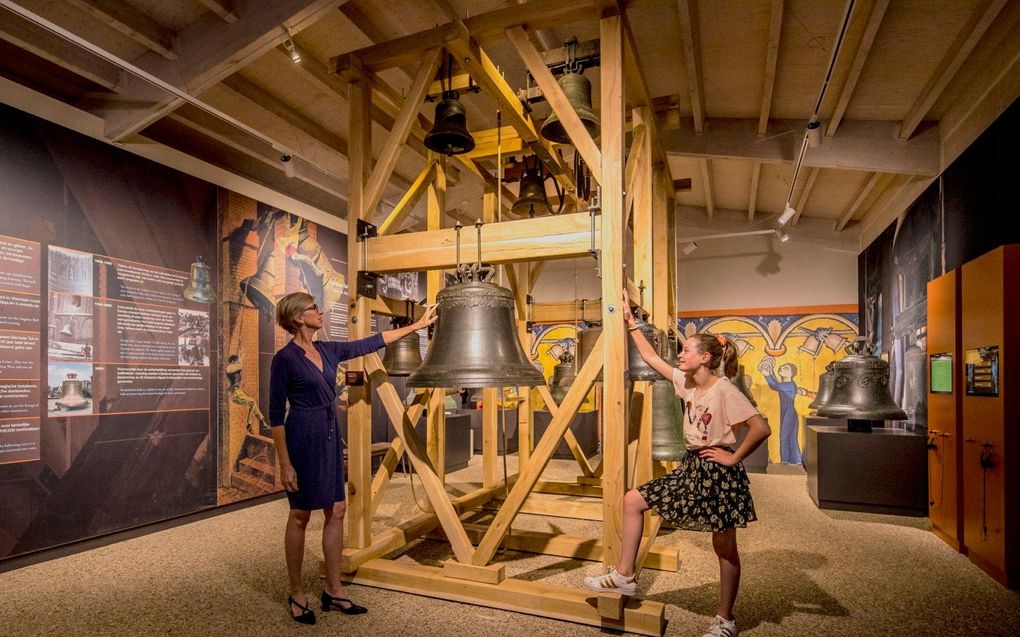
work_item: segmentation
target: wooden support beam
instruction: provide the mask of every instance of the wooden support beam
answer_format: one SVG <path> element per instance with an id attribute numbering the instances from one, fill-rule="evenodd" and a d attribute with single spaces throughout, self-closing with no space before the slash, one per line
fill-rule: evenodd
<path id="1" fill-rule="evenodd" d="M 429 184 L 434 180 L 436 172 L 435 167 L 436 163 L 434 158 L 430 158 L 426 163 L 425 167 L 395 207 L 379 227 L 379 236 L 397 233 L 410 213 L 425 193 Z"/>
<path id="2" fill-rule="evenodd" d="M 651 205 L 652 217 L 652 272 L 653 292 L 651 318 L 653 324 L 664 330 L 675 324 L 675 318 L 669 311 L 669 297 L 672 286 L 675 261 L 671 260 L 669 243 L 672 237 L 669 226 L 669 218 L 673 214 L 667 198 L 668 179 L 664 167 L 658 167 L 653 176 L 653 188 Z"/>
<path id="3" fill-rule="evenodd" d="M 632 242 L 634 271 L 633 276 L 638 282 L 643 283 L 645 294 L 645 307 L 652 307 L 656 292 L 654 285 L 654 236 L 652 224 L 653 215 L 652 204 L 653 170 L 651 142 L 644 144 L 633 159 L 638 161 L 640 165 L 632 182 L 627 185 L 628 196 L 633 195 L 634 204 L 631 214 L 633 222 Z M 636 129 L 648 131 L 644 123 L 655 116 L 650 106 L 633 108 L 633 119 Z"/>
<path id="4" fill-rule="evenodd" d="M 65 68 L 109 90 L 118 89 L 122 72 L 113 65 L 43 29 L 23 18 L 5 11 L 3 19 L 0 23 L 0 39 L 26 50 L 52 63 Z"/>
<path id="5" fill-rule="evenodd" d="M 657 515 L 651 515 L 651 512 L 646 512 L 645 529 L 635 561 L 635 577 L 646 566 L 652 569 L 650 557 L 654 548 L 654 543 L 662 524 L 662 518 Z"/>
<path id="6" fill-rule="evenodd" d="M 489 263 L 501 264 L 532 260 L 575 257 L 587 255 L 591 244 L 590 219 L 586 212 L 530 219 L 506 221 L 485 225 L 482 230 L 484 260 Z M 368 238 L 368 270 L 381 273 L 416 270 L 432 270 L 453 268 L 456 264 L 456 233 L 454 228 Z M 470 250 L 469 246 L 462 245 L 462 258 Z M 600 230 L 597 216 L 596 221 L 596 241 Z"/>
<path id="7" fill-rule="evenodd" d="M 237 22 L 238 18 L 234 6 L 234 0 L 197 0 L 204 6 L 227 23 L 232 23 Z"/>
<path id="8" fill-rule="evenodd" d="M 597 181 L 601 173 L 601 152 L 562 89 L 543 60 L 542 55 L 532 44 L 523 28 L 517 26 L 506 30 L 507 37 L 522 59 L 541 90 L 553 111 L 555 113 L 572 143 Z"/>
<path id="9" fill-rule="evenodd" d="M 766 62 L 764 71 L 762 99 L 757 127 L 757 135 L 763 138 L 766 134 L 770 115 L 777 68 L 784 9 L 784 0 L 772 0 L 771 6 Z"/>
<path id="10" fill-rule="evenodd" d="M 398 437 L 394 439 L 372 481 L 371 519 L 374 519 L 376 512 L 397 465 L 405 450 L 402 440 Z M 415 403 L 406 409 L 405 413 L 409 422 L 417 423 L 424 409 L 427 399 L 425 392 L 418 392 Z M 395 429 L 401 425 L 397 422 L 392 422 Z"/>
<path id="11" fill-rule="evenodd" d="M 680 24 L 681 42 L 683 48 L 686 71 L 686 76 L 691 98 L 692 112 L 694 130 L 699 134 L 703 132 L 705 120 L 704 88 L 701 53 L 700 28 L 697 5 L 697 0 L 677 0 L 677 5 Z"/>
<path id="12" fill-rule="evenodd" d="M 576 321 L 581 322 L 600 322 L 602 316 L 601 301 L 597 299 L 562 302 L 537 302 L 532 304 L 531 320 L 540 323 L 568 323 Z"/>
<path id="13" fill-rule="evenodd" d="M 568 427 L 564 433 L 564 439 L 567 444 L 569 449 L 577 462 L 583 474 L 590 477 L 594 476 L 593 470 L 576 437 Z M 548 385 L 540 385 L 537 388 L 551 415 L 554 417 L 559 410 L 559 408 L 551 394 Z"/>
<path id="14" fill-rule="evenodd" d="M 173 48 L 175 35 L 172 31 L 132 6 L 120 0 L 69 0 L 70 4 L 95 18 L 107 26 L 127 36 L 136 42 L 155 52 L 169 60 L 174 60 L 178 57 Z"/>
<path id="15" fill-rule="evenodd" d="M 795 205 L 796 211 L 795 215 L 790 221 L 790 225 L 796 226 L 805 208 L 818 176 L 820 172 L 820 168 L 811 168 L 808 175 L 806 182 L 801 190 L 799 197 Z"/>
<path id="16" fill-rule="evenodd" d="M 889 0 L 874 0 L 870 10 L 867 24 L 861 39 L 854 53 L 850 69 L 844 82 L 832 114 L 827 123 L 825 133 L 826 138 L 833 138 L 841 122 L 857 84 L 884 16 L 889 4 Z"/>
<path id="17" fill-rule="evenodd" d="M 979 0 L 967 21 L 962 25 L 961 29 L 922 91 L 909 110 L 901 125 L 897 136 L 900 141 L 905 141 L 911 138 L 923 119 L 984 35 L 1008 0 Z"/>
<path id="18" fill-rule="evenodd" d="M 581 497 L 602 498 L 602 489 L 600 485 L 593 485 L 551 481 L 538 481 L 533 489 L 533 493 L 540 493 L 577 496 Z M 577 476 L 580 477 L 588 478 L 593 476 Z"/>
<path id="19" fill-rule="evenodd" d="M 545 497 L 541 494 L 532 493 L 516 512 L 515 515 L 519 513 L 545 516 L 597 521 L 603 520 L 602 503 L 594 500 L 571 500 L 560 497 Z M 507 500 L 497 498 L 482 506 L 484 510 L 497 512 L 507 505 Z"/>
<path id="20" fill-rule="evenodd" d="M 704 191 L 705 205 L 707 215 L 710 219 L 714 218 L 715 211 L 714 188 L 714 183 L 711 168 L 711 164 L 709 158 L 701 157 L 699 161 L 702 183 Z"/>
<path id="21" fill-rule="evenodd" d="M 533 264 L 529 277 L 529 288 L 533 290 L 546 265 L 546 261 L 541 261 Z M 532 316 L 532 320 L 535 320 Z"/>
<path id="22" fill-rule="evenodd" d="M 753 222 L 756 214 L 757 202 L 759 185 L 762 162 L 756 161 L 752 163 L 751 184 L 749 191 L 748 212 L 748 221 Z"/>
<path id="23" fill-rule="evenodd" d="M 588 600 L 591 594 L 575 587 L 556 586 L 540 582 L 509 578 L 497 585 L 445 578 L 443 569 L 403 561 L 399 562 L 377 559 L 365 563 L 353 574 L 344 578 L 349 583 L 371 586 L 545 617 L 644 635 L 661 636 L 664 628 L 664 604 L 630 597 L 624 607 L 622 618 L 615 620 L 602 618 Z"/>
<path id="24" fill-rule="evenodd" d="M 445 423 L 444 392 L 438 391 L 431 395 L 426 416 L 426 452 L 440 484 L 445 484 Z M 441 228 L 443 214 L 446 208 L 446 158 L 430 152 L 430 157 L 437 157 L 435 181 L 428 187 L 427 212 L 427 229 L 435 232 Z M 445 285 L 445 277 L 441 271 L 430 271 L 426 273 L 427 299 L 430 305 L 436 303 L 438 294 Z M 458 554 L 459 560 L 464 555 Z"/>
<path id="25" fill-rule="evenodd" d="M 873 173 L 867 182 L 861 189 L 856 197 L 835 222 L 834 231 L 838 232 L 842 231 L 858 210 L 882 177 L 882 173 Z"/>
<path id="26" fill-rule="evenodd" d="M 444 577 L 488 584 L 497 585 L 505 579 L 505 564 L 493 564 L 482 566 L 463 564 L 451 558 L 443 562 Z"/>
<path id="27" fill-rule="evenodd" d="M 514 91 L 502 76 L 496 66 L 471 35 L 464 23 L 458 21 L 451 24 L 446 35 L 446 47 L 472 75 L 476 82 L 499 107 L 503 117 L 517 132 L 530 149 L 543 163 L 567 193 L 574 193 L 576 189 L 572 172 L 565 162 L 538 133 L 534 125 Z"/>

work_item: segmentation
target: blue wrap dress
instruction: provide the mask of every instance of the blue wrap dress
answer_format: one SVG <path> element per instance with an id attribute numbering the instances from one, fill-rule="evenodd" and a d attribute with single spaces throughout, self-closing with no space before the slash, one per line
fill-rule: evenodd
<path id="1" fill-rule="evenodd" d="M 337 422 L 336 400 L 337 396 L 336 376 L 339 363 L 386 347 L 380 333 L 366 338 L 349 342 L 337 341 L 315 342 L 314 346 L 321 356 L 323 367 L 322 371 L 305 354 L 300 346 L 291 341 L 273 356 L 270 377 L 270 423 L 274 426 L 285 426 L 287 450 L 296 473 L 298 490 L 287 494 L 291 509 L 309 510 L 320 509 L 345 499 L 345 478 Z"/>

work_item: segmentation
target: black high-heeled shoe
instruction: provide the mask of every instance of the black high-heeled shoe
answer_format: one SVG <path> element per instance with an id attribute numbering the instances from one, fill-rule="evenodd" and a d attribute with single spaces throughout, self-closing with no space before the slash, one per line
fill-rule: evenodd
<path id="1" fill-rule="evenodd" d="M 296 622 L 308 625 L 314 625 L 316 622 L 316 617 L 313 611 L 309 607 L 307 600 L 305 605 L 300 604 L 294 600 L 291 595 L 288 599 L 290 605 L 292 605 L 298 608 L 302 611 L 301 614 L 296 616 L 291 613 L 291 618 Z M 291 612 L 289 608 L 287 612 Z"/>
<path id="2" fill-rule="evenodd" d="M 358 615 L 368 613 L 367 608 L 357 605 L 348 598 L 331 596 L 328 592 L 323 591 L 321 596 L 322 610 L 327 612 L 332 609 L 338 610 L 342 613 L 348 615 Z M 340 602 L 347 602 L 349 606 L 343 606 Z"/>

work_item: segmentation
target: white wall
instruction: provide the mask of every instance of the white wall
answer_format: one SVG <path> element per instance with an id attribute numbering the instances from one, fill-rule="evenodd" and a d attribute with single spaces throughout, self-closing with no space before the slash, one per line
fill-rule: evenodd
<path id="1" fill-rule="evenodd" d="M 678 273 L 678 312 L 688 311 L 828 305 L 857 303 L 857 256 L 855 252 L 792 239 L 785 244 L 772 236 L 754 236 L 704 241 L 689 255 L 680 254 Z M 577 298 L 600 298 L 601 283 L 595 275 L 593 258 L 548 262 L 532 294 L 536 301 L 565 301 Z"/>

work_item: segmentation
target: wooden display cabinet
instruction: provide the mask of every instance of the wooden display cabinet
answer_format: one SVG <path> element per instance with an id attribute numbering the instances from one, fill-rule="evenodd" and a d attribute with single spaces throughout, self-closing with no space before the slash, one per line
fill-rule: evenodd
<path id="1" fill-rule="evenodd" d="M 971 560 L 1002 584 L 1015 588 L 1020 582 L 1020 507 L 1015 506 L 1020 495 L 1020 459 L 1018 455 L 1020 428 L 1020 327 L 1020 246 L 1013 245 L 998 248 L 962 266 L 960 308 L 961 330 L 961 353 L 963 357 L 962 432 L 963 541 Z M 968 380 L 967 356 L 977 360 L 972 380 Z M 990 365 L 991 349 L 997 347 L 997 370 Z M 979 351 L 984 353 L 984 359 L 977 361 Z"/>

